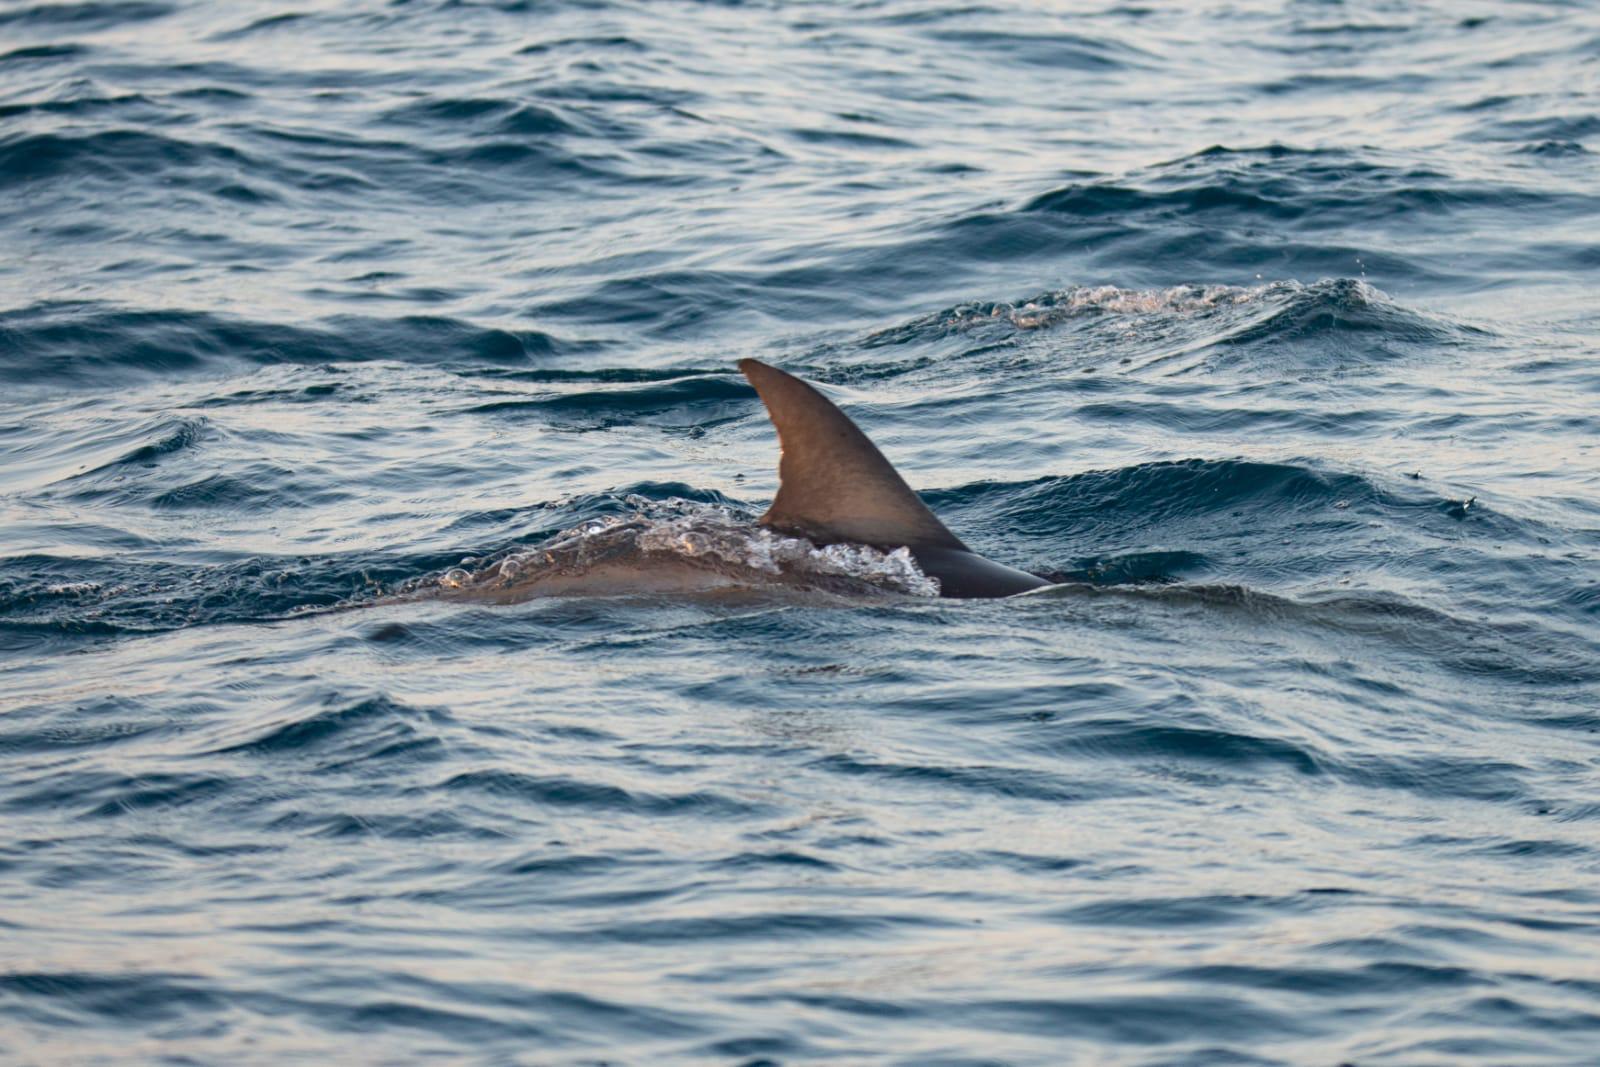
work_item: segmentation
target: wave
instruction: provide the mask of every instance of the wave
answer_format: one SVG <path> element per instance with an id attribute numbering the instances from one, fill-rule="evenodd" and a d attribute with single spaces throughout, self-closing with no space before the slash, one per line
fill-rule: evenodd
<path id="1" fill-rule="evenodd" d="M 7 491 L 38 490 L 56 483 L 88 478 L 130 466 L 151 466 L 170 455 L 194 448 L 205 435 L 209 424 L 202 418 L 158 418 L 109 427 L 98 423 L 78 432 L 29 437 L 6 451 L 6 471 L 0 475 L 0 487 Z"/>
<path id="2" fill-rule="evenodd" d="M 403 125 L 437 129 L 454 137 L 466 132 L 478 135 L 503 136 L 545 136 L 581 132 L 576 124 L 553 109 L 516 100 L 488 98 L 425 98 L 392 109 L 384 114 L 385 121 Z"/>
<path id="3" fill-rule="evenodd" d="M 90 49 L 85 45 L 68 43 L 31 46 L 14 49 L 0 54 L 0 65 L 18 64 L 36 61 L 48 61 L 80 58 L 90 53 Z"/>
<path id="4" fill-rule="evenodd" d="M 181 182 L 215 189 L 231 184 L 228 174 L 261 166 L 240 150 L 215 142 L 196 142 L 168 135 L 129 129 L 115 129 L 84 133 L 46 133 L 24 134 L 0 139 L 0 189 L 12 189 L 40 181 L 88 178 L 136 183 L 171 172 L 191 177 Z M 68 112 L 88 106 L 82 100 L 54 107 Z"/>
<path id="5" fill-rule="evenodd" d="M 691 793 L 647 793 L 611 784 L 561 775 L 541 777 L 506 768 L 480 768 L 460 773 L 439 784 L 438 788 L 447 792 L 480 791 L 513 798 L 520 803 L 536 805 L 542 808 L 579 808 L 587 810 L 632 813 L 653 817 L 678 816 L 693 818 L 744 818 L 759 810 L 759 806 L 723 794 L 702 791 Z"/>
<path id="6" fill-rule="evenodd" d="M 570 342 L 541 331 L 483 327 L 455 318 L 413 315 L 389 318 L 337 314 L 311 326 L 249 320 L 200 311 L 130 309 L 99 303 L 53 302 L 0 312 L 0 381 L 16 384 L 68 383 L 112 389 L 136 380 L 189 375 L 218 376 L 254 367 L 288 364 L 323 365 L 377 361 L 450 365 L 523 366 L 550 357 L 593 351 L 594 342 Z"/>
<path id="7" fill-rule="evenodd" d="M 1209 627 L 1236 613 L 1245 619 L 1253 641 L 1268 633 L 1276 641 L 1292 631 L 1308 638 L 1325 651 L 1349 640 L 1350 655 L 1361 656 L 1375 644 L 1383 648 L 1391 663 L 1410 659 L 1418 677 L 1441 666 L 1459 678 L 1501 686 L 1534 687 L 1555 692 L 1577 694 L 1600 681 L 1600 644 L 1586 634 L 1547 625 L 1534 625 L 1501 612 L 1494 618 L 1471 614 L 1464 607 L 1451 611 L 1384 590 L 1315 589 L 1295 594 L 1236 584 L 1190 581 L 1151 585 L 1103 585 L 1063 580 L 1060 584 L 1025 595 L 1030 611 L 1053 600 L 1122 601 L 1164 612 L 1203 609 Z M 1530 721 L 1558 729 L 1593 729 L 1595 717 L 1588 714 L 1576 722 L 1530 715 Z M 1363 681 L 1361 687 L 1386 699 L 1401 691 Z"/>
<path id="8" fill-rule="evenodd" d="M 24 646 L 71 638 L 101 639 L 121 635 L 157 634 L 196 626 L 275 621 L 314 611 L 375 599 L 423 573 L 441 571 L 460 558 L 459 553 L 407 556 L 364 553 L 346 556 L 253 557 L 217 563 L 152 562 L 135 558 L 80 558 L 40 554 L 13 556 L 0 561 L 0 624 L 13 644 Z"/>
<path id="9" fill-rule="evenodd" d="M 483 414 L 511 420 L 532 416 L 560 429 L 590 432 L 618 425 L 659 427 L 686 430 L 693 436 L 701 436 L 707 428 L 748 416 L 755 402 L 753 391 L 726 371 L 667 378 L 652 374 L 643 385 L 631 382 L 607 389 L 581 389 L 531 397 L 519 395 L 473 404 L 459 410 L 464 414 Z"/>
<path id="10" fill-rule="evenodd" d="M 988 335 L 1045 329 L 1082 318 L 1105 316 L 1192 316 L 1227 307 L 1251 304 L 1263 300 L 1274 286 L 1245 287 L 1219 284 L 1188 284 L 1154 289 L 1131 289 L 1108 285 L 1081 285 L 1042 293 L 1013 302 L 977 301 L 959 304 L 865 336 L 860 343 L 865 348 L 922 343 L 956 333 L 982 332 Z M 1296 283 L 1277 283 L 1292 288 Z"/>
<path id="11" fill-rule="evenodd" d="M 970 53 L 991 53 L 1000 62 L 1038 68 L 1085 72 L 1104 76 L 1119 71 L 1147 69 L 1158 65 L 1153 54 L 1126 42 L 1106 37 L 1092 37 L 1076 33 L 1018 32 L 968 27 L 926 30 L 927 37 Z"/>
<path id="12" fill-rule="evenodd" d="M 157 102 L 139 92 L 112 96 L 88 95 L 32 103 L 0 104 L 0 119 L 10 119 L 31 116 L 67 116 L 77 119 L 90 119 L 106 120 L 114 113 L 120 118 L 156 117 L 161 110 Z M 14 157 L 10 154 L 11 149 L 0 150 L 0 177 L 7 175 L 9 160 L 19 157 L 26 158 L 30 141 L 17 142 L 19 149 Z M 43 154 L 47 157 L 51 154 L 48 148 Z M 52 161 L 46 158 L 45 162 L 48 166 Z"/>
<path id="13" fill-rule="evenodd" d="M 338 698 L 322 698 L 308 709 L 296 708 L 287 716 L 244 724 L 230 723 L 219 738 L 208 739 L 207 755 L 240 754 L 256 757 L 314 760 L 321 771 L 334 771 L 370 760 L 393 768 L 395 760 L 404 763 L 425 762 L 439 755 L 439 727 L 452 721 L 448 712 L 433 708 L 420 708 L 380 695 L 352 702 Z"/>
<path id="14" fill-rule="evenodd" d="M 0 12 L 0 25 L 26 29 L 39 28 L 54 31 L 65 29 L 80 32 L 103 29 L 162 18 L 176 10 L 175 5 L 141 0 L 116 0 L 116 2 L 72 2 L 27 5 Z"/>
<path id="15" fill-rule="evenodd" d="M 1552 210 L 1590 199 L 1528 186 L 1462 182 L 1440 171 L 1379 161 L 1375 152 L 1336 148 L 1307 149 L 1274 144 L 1256 148 L 1230 148 L 1218 145 L 1155 166 L 1124 179 L 1074 183 L 1033 198 L 1020 211 L 1085 219 L 1146 217 L 1257 225 L 1267 221 L 1279 227 L 1317 231 L 1357 224 L 1370 226 L 1398 218 L 1415 225 L 1420 216 L 1456 214 L 1473 209 L 1501 211 Z"/>
<path id="16" fill-rule="evenodd" d="M 851 266 L 866 276 L 899 277 L 941 286 L 950 274 L 934 265 L 960 264 L 975 277 L 1024 263 L 1039 271 L 1166 286 L 1196 274 L 1239 285 L 1270 275 L 1300 280 L 1360 273 L 1384 285 L 1450 291 L 1482 282 L 1483 275 L 1524 271 L 1527 264 L 1492 243 L 1462 244 L 1463 231 L 1502 234 L 1526 229 L 1529 219 L 1587 218 L 1600 200 L 1580 186 L 1536 184 L 1505 175 L 1465 178 L 1368 147 L 1303 149 L 1275 144 L 1254 148 L 1215 147 L 1155 165 L 1107 176 L 1086 176 L 1017 203 L 967 210 L 855 254 Z"/>
<path id="17" fill-rule="evenodd" d="M 120 198 L 170 208 L 174 189 L 230 204 L 279 209 L 294 217 L 301 206 L 313 201 L 327 212 L 357 196 L 372 201 L 479 203 L 491 199 L 527 199 L 529 179 L 546 195 L 557 186 L 578 190 L 621 183 L 674 181 L 640 153 L 601 153 L 565 143 L 579 137 L 604 137 L 614 132 L 603 126 L 588 133 L 550 107 L 521 102 L 482 100 L 430 100 L 396 107 L 361 132 L 327 130 L 310 124 L 209 122 L 217 110 L 232 111 L 241 97 L 235 89 L 222 87 L 212 93 L 89 95 L 7 105 L 12 117 L 37 120 L 0 139 L 0 189 L 52 202 L 51 215 L 92 204 L 107 186 L 116 186 Z M 219 81 L 259 88 L 254 77 L 218 71 Z M 107 128 L 82 128 L 90 114 Z"/>
<path id="18" fill-rule="evenodd" d="M 1374 371 L 1400 361 L 1436 362 L 1452 350 L 1495 343 L 1498 335 L 1479 323 L 1407 306 L 1361 279 L 1329 278 L 1309 283 L 1278 281 L 1249 286 L 1190 284 L 1147 289 L 1102 285 L 1081 285 L 1043 292 L 1015 301 L 967 301 L 864 336 L 857 344 L 860 352 L 904 347 L 936 353 L 898 363 L 852 369 L 855 376 L 892 377 L 941 365 L 966 370 L 969 361 L 1004 359 L 1007 353 L 1024 353 L 1030 360 L 1078 365 L 1085 372 L 1110 366 L 1120 376 L 1226 372 L 1241 377 L 1327 376 Z M 1087 378 L 1071 387 L 1089 389 L 1096 381 Z"/>
<path id="19" fill-rule="evenodd" d="M 1330 516 L 1353 527 L 1363 524 L 1374 510 L 1394 515 L 1439 513 L 1451 502 L 1414 482 L 1382 485 L 1360 474 L 1291 463 L 1272 463 L 1239 459 L 1191 459 L 1155 462 L 1015 483 L 982 483 L 923 494 L 940 513 L 985 510 L 994 524 L 1026 537 L 1056 535 L 1067 529 L 1086 542 L 1115 543 L 1160 530 L 1171 536 L 1195 524 L 1214 531 L 1219 518 L 1260 533 L 1271 526 L 1271 514 L 1289 517 Z"/>

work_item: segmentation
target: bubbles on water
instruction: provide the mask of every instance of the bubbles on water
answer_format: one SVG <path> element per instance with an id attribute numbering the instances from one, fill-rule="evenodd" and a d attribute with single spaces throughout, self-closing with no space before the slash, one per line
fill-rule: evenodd
<path id="1" fill-rule="evenodd" d="M 87 596 L 100 591 L 102 587 L 101 583 L 90 581 L 82 581 L 80 582 L 66 582 L 47 586 L 45 592 L 49 596 L 78 597 Z"/>

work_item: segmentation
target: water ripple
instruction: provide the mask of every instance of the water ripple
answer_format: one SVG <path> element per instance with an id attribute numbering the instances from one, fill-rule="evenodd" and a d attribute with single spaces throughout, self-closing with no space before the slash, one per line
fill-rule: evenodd
<path id="1" fill-rule="evenodd" d="M 1056 1064 L 1591 1063 L 1600 1027 L 1595 771 L 1600 725 L 1600 484 L 1593 12 L 1576 4 L 1328 4 L 707 3 L 660 6 L 597 0 L 355 0 L 342 4 L 12 0 L 0 16 L 0 804 L 12 832 L 0 839 L 0 1058 L 23 1063 L 280 1062 Z M 778 440 L 735 364 L 752 355 L 804 375 L 844 407 L 965 542 L 1058 584 L 1006 602 L 942 601 L 908 554 L 784 538 L 756 524 L 777 486 Z"/>

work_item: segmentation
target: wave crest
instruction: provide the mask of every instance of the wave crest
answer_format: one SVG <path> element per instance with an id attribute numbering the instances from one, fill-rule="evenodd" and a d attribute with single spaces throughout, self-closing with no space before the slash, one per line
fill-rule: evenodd
<path id="1" fill-rule="evenodd" d="M 1188 284 L 1159 289 L 1130 289 L 1112 285 L 1078 286 L 1043 293 L 1014 303 L 1000 302 L 958 305 L 939 315 L 945 328 L 966 329 L 999 321 L 1023 330 L 1045 328 L 1069 319 L 1099 314 L 1136 315 L 1169 314 L 1190 314 L 1257 302 L 1276 288 L 1292 286 L 1297 283 L 1275 283 L 1271 285 L 1248 287 L 1219 284 Z"/>

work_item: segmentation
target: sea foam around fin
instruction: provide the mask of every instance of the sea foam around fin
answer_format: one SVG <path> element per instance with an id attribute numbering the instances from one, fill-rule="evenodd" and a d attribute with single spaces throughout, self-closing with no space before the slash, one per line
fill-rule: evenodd
<path id="1" fill-rule="evenodd" d="M 558 591 L 566 595 L 627 593 L 632 575 L 641 591 L 656 588 L 655 579 L 674 569 L 701 573 L 719 587 L 802 587 L 834 592 L 885 592 L 924 597 L 939 596 L 939 582 L 923 572 L 905 547 L 886 552 L 860 544 L 817 545 L 808 540 L 779 534 L 733 508 L 681 500 L 658 501 L 628 498 L 639 510 L 630 518 L 612 516 L 591 520 L 560 532 L 532 549 L 517 550 L 485 561 L 469 559 L 438 578 L 438 586 L 449 594 L 513 600 Z"/>

